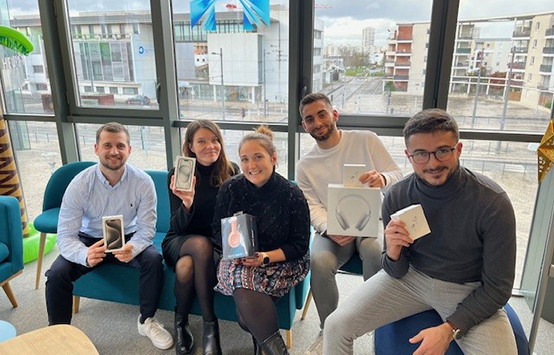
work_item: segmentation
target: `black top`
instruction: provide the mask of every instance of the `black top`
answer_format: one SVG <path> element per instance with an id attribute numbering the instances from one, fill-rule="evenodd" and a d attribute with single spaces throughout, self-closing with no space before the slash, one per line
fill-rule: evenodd
<path id="1" fill-rule="evenodd" d="M 393 185 L 387 193 L 382 206 L 383 223 L 387 226 L 391 214 L 412 204 L 421 204 L 430 227 L 431 233 L 415 241 L 410 247 L 402 249 L 400 259 L 394 263 L 383 251 L 382 264 L 385 271 L 394 278 L 400 278 L 407 273 L 410 265 L 429 276 L 444 281 L 456 283 L 481 282 L 479 286 L 458 305 L 456 312 L 447 318 L 464 332 L 492 315 L 507 302 L 511 295 L 514 277 L 516 248 L 516 231 L 514 211 L 507 195 L 499 185 L 489 178 L 460 167 L 442 186 L 431 186 L 414 174 Z"/>
<path id="2" fill-rule="evenodd" d="M 213 241 L 211 225 L 213 218 L 216 197 L 220 187 L 213 184 L 213 178 L 212 174 L 215 167 L 215 163 L 207 167 L 197 163 L 195 172 L 196 180 L 194 200 L 189 213 L 186 210 L 181 199 L 169 190 L 170 209 L 171 213 L 170 222 L 170 227 L 164 240 L 164 244 L 170 240 L 178 236 L 195 235 L 201 235 L 206 237 Z M 234 175 L 240 170 L 236 164 L 232 163 L 231 175 Z M 171 183 L 171 178 L 174 174 L 174 168 L 172 168 L 168 175 L 168 188 Z M 219 246 L 219 243 L 214 244 Z"/>
<path id="3" fill-rule="evenodd" d="M 274 172 L 268 182 L 259 189 L 247 180 L 243 174 L 238 175 L 228 180 L 222 185 L 218 194 L 214 218 L 212 226 L 214 239 L 221 250 L 221 219 L 228 217 L 239 211 L 255 216 L 256 220 L 259 247 L 260 251 L 269 251 L 281 248 L 285 254 L 286 260 L 290 261 L 301 258 L 308 252 L 310 229 L 310 220 L 307 202 L 302 192 L 297 186 L 278 174 Z"/>

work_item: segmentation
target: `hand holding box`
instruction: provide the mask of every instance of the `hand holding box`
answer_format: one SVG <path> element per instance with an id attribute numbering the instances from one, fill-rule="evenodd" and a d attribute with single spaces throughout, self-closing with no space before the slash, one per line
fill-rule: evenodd
<path id="1" fill-rule="evenodd" d="M 410 237 L 415 240 L 430 233 L 431 232 L 422 207 L 420 204 L 415 204 L 407 207 L 391 215 L 391 220 L 402 220 L 405 224 L 405 229 L 410 233 Z"/>

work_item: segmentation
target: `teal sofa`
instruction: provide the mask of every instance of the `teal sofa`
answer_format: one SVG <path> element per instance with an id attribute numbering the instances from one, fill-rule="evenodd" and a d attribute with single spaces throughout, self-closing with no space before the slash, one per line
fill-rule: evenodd
<path id="1" fill-rule="evenodd" d="M 8 282 L 23 272 L 23 241 L 21 212 L 19 203 L 16 197 L 9 196 L 0 196 L 0 284 L 14 308 L 19 306 Z"/>
<path id="2" fill-rule="evenodd" d="M 112 264 L 106 264 L 99 267 L 77 280 L 74 285 L 74 302 L 73 307 L 74 313 L 78 312 L 80 297 L 110 301 L 128 304 L 139 305 L 138 294 L 138 280 L 139 274 L 138 270 L 128 266 Z M 294 288 L 289 294 L 278 301 L 276 305 L 278 314 L 280 328 L 286 331 L 286 338 L 287 348 L 292 346 L 292 335 L 291 330 L 297 308 L 301 309 L 306 298 L 309 284 L 309 274 L 306 279 Z M 170 212 L 169 195 L 167 185 L 167 171 L 146 171 L 153 179 L 157 195 L 157 216 L 156 235 L 154 239 L 154 244 L 161 253 L 161 244 L 169 227 Z M 172 269 L 164 265 L 164 279 L 163 288 L 158 308 L 173 311 L 175 306 L 175 300 L 173 289 L 175 275 Z M 236 321 L 235 304 L 232 297 L 223 295 L 216 292 L 215 297 L 215 311 L 218 318 L 223 320 Z M 193 306 L 192 313 L 197 315 L 201 314 L 199 306 L 195 299 Z"/>

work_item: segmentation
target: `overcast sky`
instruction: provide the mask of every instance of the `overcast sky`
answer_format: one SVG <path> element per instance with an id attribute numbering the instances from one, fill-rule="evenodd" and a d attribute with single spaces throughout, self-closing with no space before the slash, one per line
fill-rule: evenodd
<path id="1" fill-rule="evenodd" d="M 359 45 L 361 41 L 361 33 L 363 28 L 371 26 L 376 29 L 376 45 L 384 45 L 388 34 L 388 30 L 393 30 L 397 22 L 429 21 L 433 0 L 317 0 L 316 16 L 324 21 L 325 25 L 324 39 L 326 43 L 349 44 Z M 554 11 L 554 0 L 461 0 L 459 19 L 467 19 Z M 80 11 L 147 10 L 150 6 L 150 0 L 68 0 L 70 11 Z M 23 14 L 38 13 L 38 0 L 8 0 L 11 16 Z M 482 26 L 481 37 L 509 37 L 513 28 L 513 23 L 501 23 L 495 25 L 491 24 Z M 188 12 L 190 0 L 173 0 L 173 7 L 175 12 Z M 222 7 L 229 3 L 239 4 L 238 0 L 217 1 L 217 7 Z M 301 0 L 271 0 L 271 4 L 287 4 L 291 1 Z"/>

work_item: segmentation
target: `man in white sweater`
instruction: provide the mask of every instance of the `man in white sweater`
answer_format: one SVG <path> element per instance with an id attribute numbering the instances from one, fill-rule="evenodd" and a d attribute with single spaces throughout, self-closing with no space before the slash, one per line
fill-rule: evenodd
<path id="1" fill-rule="evenodd" d="M 325 94 L 315 93 L 304 97 L 299 105 L 303 129 L 316 140 L 317 145 L 297 163 L 297 181 L 309 203 L 311 223 L 316 232 L 311 249 L 311 289 L 320 319 L 320 325 L 323 330 L 326 317 L 337 308 L 339 295 L 335 277 L 338 269 L 348 261 L 357 250 L 363 262 L 363 274 L 365 281 L 380 269 L 380 258 L 382 250 L 381 241 L 377 238 L 357 238 L 345 235 L 327 235 L 327 187 L 329 183 L 342 183 L 343 164 L 365 164 L 368 171 L 361 175 L 360 182 L 371 187 L 379 187 L 384 190 L 402 178 L 402 173 L 376 134 L 370 131 L 349 131 L 339 130 L 336 125 L 339 115 L 338 111 L 333 109 L 329 99 Z M 320 353 L 322 337 L 320 333 L 308 352 Z"/>

